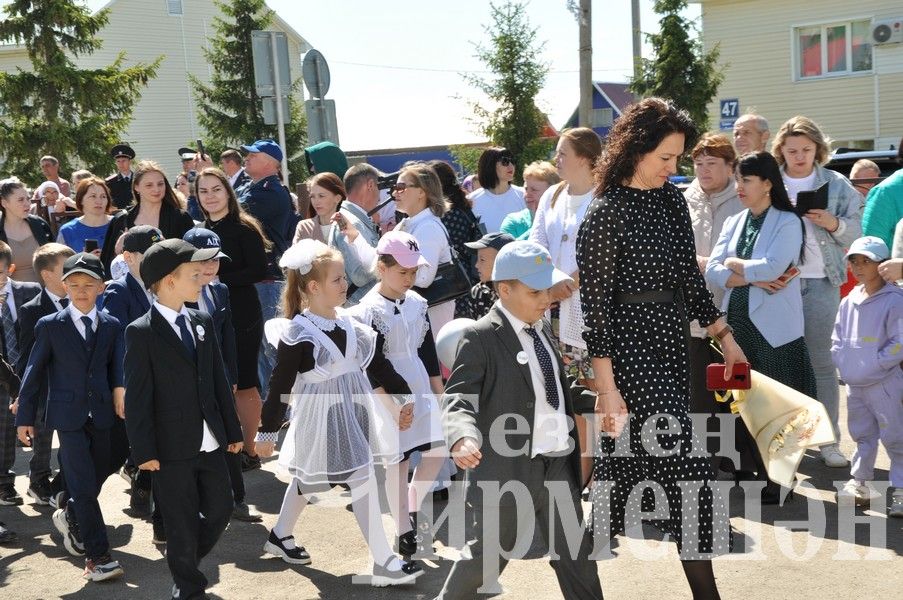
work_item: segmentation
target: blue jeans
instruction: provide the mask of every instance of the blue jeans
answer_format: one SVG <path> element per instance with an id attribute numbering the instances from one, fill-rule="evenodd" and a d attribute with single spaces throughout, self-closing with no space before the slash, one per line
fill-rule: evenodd
<path id="1" fill-rule="evenodd" d="M 264 323 L 276 316 L 279 302 L 284 284 L 284 281 L 270 281 L 254 284 L 261 304 Z M 275 348 L 268 344 L 264 336 L 258 358 L 258 376 L 260 384 L 260 394 L 262 399 L 266 399 L 269 380 L 275 364 Z"/>
<path id="2" fill-rule="evenodd" d="M 801 284 L 804 318 L 804 334 L 816 380 L 818 400 L 824 405 L 831 420 L 836 439 L 840 441 L 839 418 L 839 385 L 836 370 L 830 353 L 832 332 L 840 302 L 839 288 L 831 284 L 827 278 L 802 278 Z"/>

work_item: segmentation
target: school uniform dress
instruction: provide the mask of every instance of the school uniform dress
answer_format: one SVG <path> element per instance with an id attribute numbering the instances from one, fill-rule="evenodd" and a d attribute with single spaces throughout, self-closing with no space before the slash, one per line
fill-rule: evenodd
<path id="1" fill-rule="evenodd" d="M 0 297 L 2 301 L 0 308 L 0 324 L 2 331 L 0 342 L 6 362 L 15 366 L 22 357 L 22 347 L 19 341 L 21 330 L 21 307 L 41 293 L 41 286 L 35 283 L 14 281 L 8 278 L 5 287 L 0 288 Z M 7 409 L 13 400 L 7 390 L 0 388 L 0 423 L 0 437 L 2 441 L 0 447 L 0 486 L 15 484 L 15 475 L 12 471 L 15 461 L 16 441 L 15 416 Z M 40 450 L 36 448 L 30 464 L 32 482 L 49 475 L 49 450 L 47 434 L 43 434 L 40 443 Z M 27 361 L 28 356 L 27 351 L 23 359 Z"/>
<path id="2" fill-rule="evenodd" d="M 123 350 L 122 329 L 117 319 L 93 308 L 86 316 L 72 305 L 66 309 L 40 319 L 35 329 L 35 343 L 29 358 L 22 385 L 16 422 L 19 426 L 34 425 L 42 380 L 48 384 L 46 427 L 56 430 L 60 441 L 60 453 L 70 499 L 66 510 L 74 511 L 89 560 L 109 554 L 109 545 L 101 510 L 97 499 L 110 461 L 110 432 L 115 416 L 112 400 L 112 389 L 123 386 L 122 358 Z"/>
<path id="3" fill-rule="evenodd" d="M 38 320 L 45 316 L 54 314 L 68 306 L 70 300 L 66 297 L 59 297 L 45 288 L 37 295 L 19 307 L 17 325 L 19 332 L 18 344 L 19 356 L 14 366 L 19 379 L 23 377 L 35 341 L 34 330 Z M 44 422 L 47 396 L 47 381 L 41 381 L 39 395 L 35 438 L 32 442 L 32 456 L 29 462 L 29 475 L 32 482 L 51 477 L 50 461 L 53 430 L 47 427 Z M 51 482 L 51 491 L 60 491 L 65 487 L 61 472 Z"/>
<path id="4" fill-rule="evenodd" d="M 370 382 L 364 372 L 374 357 L 376 349 L 376 332 L 340 311 L 337 320 L 329 320 L 305 311 L 291 320 L 275 319 L 267 324 L 268 341 L 277 346 L 277 359 L 263 411 L 259 437 L 277 432 L 285 411 L 282 398 L 292 402 L 291 420 L 279 457 L 279 464 L 301 483 L 307 485 L 350 483 L 371 477 L 373 462 L 394 463 L 401 459 L 397 438 L 384 433 L 397 430 L 390 415 L 372 395 Z"/>
<path id="5" fill-rule="evenodd" d="M 139 466 L 151 460 L 160 461 L 160 470 L 154 473 L 154 490 L 160 506 L 167 535 L 167 561 L 180 597 L 187 598 L 203 594 L 208 580 L 198 568 L 199 561 L 209 553 L 228 524 L 233 504 L 227 468 L 223 454 L 229 444 L 241 442 L 242 436 L 212 319 L 208 315 L 183 307 L 179 313 L 156 302 L 149 312 L 127 327 L 125 363 L 126 403 L 126 423 L 135 463 Z"/>
<path id="6" fill-rule="evenodd" d="M 651 523 L 673 537 L 683 558 L 728 553 L 730 538 L 728 516 L 724 500 L 705 484 L 713 477 L 707 456 L 692 456 L 692 423 L 689 416 L 689 373 L 688 352 L 689 320 L 696 318 L 702 326 L 709 326 L 721 316 L 698 268 L 688 208 L 682 194 L 667 182 L 660 188 L 645 190 L 616 185 L 592 201 L 578 233 L 577 258 L 582 280 L 581 295 L 586 328 L 583 335 L 591 357 L 611 357 L 616 383 L 632 417 L 622 436 L 629 436 L 631 456 L 615 453 L 615 439 L 602 437 L 602 456 L 597 458 L 593 474 L 598 482 L 593 488 L 594 521 L 609 523 L 610 538 L 640 522 L 641 505 L 628 500 L 635 487 L 643 481 L 654 481 L 664 490 L 668 503 L 654 507 L 668 516 Z M 663 414 L 672 415 L 680 425 L 680 434 L 658 434 L 649 450 L 643 442 L 643 427 L 650 417 Z M 682 485 L 688 482 L 703 486 L 691 499 L 698 507 L 698 521 L 685 531 L 682 516 Z M 665 457 L 654 455 L 655 443 L 663 449 L 677 452 Z M 651 293 L 662 297 L 644 300 Z M 645 501 L 641 509 L 652 508 Z"/>
<path id="7" fill-rule="evenodd" d="M 429 450 L 434 447 L 444 445 L 440 411 L 437 400 L 430 387 L 430 378 L 441 376 L 439 364 L 427 314 L 427 301 L 414 292 L 408 291 L 404 298 L 397 301 L 386 298 L 373 287 L 350 312 L 354 317 L 372 328 L 377 334 L 376 343 L 409 392 L 394 389 L 389 385 L 374 379 L 370 382 L 376 387 L 381 385 L 389 394 L 408 393 L 413 394 L 413 407 L 414 420 L 407 430 L 399 431 L 399 449 L 408 459 L 413 452 Z"/>

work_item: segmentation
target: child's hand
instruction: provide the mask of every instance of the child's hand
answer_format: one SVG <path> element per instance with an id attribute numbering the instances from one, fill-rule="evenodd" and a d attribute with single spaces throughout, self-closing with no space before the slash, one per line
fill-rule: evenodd
<path id="1" fill-rule="evenodd" d="M 16 400 L 12 402 L 9 406 L 9 409 L 12 414 L 12 415 L 16 415 L 17 413 L 19 402 L 17 397 Z"/>
<path id="2" fill-rule="evenodd" d="M 160 463 L 157 459 L 153 459 L 144 463 L 143 463 L 138 466 L 139 470 L 150 471 L 160 471 Z"/>
<path id="3" fill-rule="evenodd" d="M 272 456 L 274 452 L 275 446 L 275 442 L 269 442 L 259 441 L 255 443 L 255 448 L 259 457 L 263 458 L 267 458 Z"/>
<path id="4" fill-rule="evenodd" d="M 237 453 L 241 451 L 243 447 L 243 442 L 237 442 L 228 445 L 227 450 L 229 453 L 233 453 L 233 454 Z"/>
<path id="5" fill-rule="evenodd" d="M 114 410 L 117 416 L 122 419 L 125 419 L 125 390 L 121 387 L 113 388 L 113 402 Z"/>
<path id="6" fill-rule="evenodd" d="M 413 421 L 413 411 L 414 407 L 413 402 L 402 406 L 399 412 L 398 421 L 399 430 L 402 431 L 409 429 Z"/>
<path id="7" fill-rule="evenodd" d="M 35 435 L 35 430 L 33 426 L 17 426 L 17 435 L 19 440 L 26 446 L 31 447 L 32 445 L 32 440 Z"/>
<path id="8" fill-rule="evenodd" d="M 478 466 L 482 457 L 477 440 L 469 437 L 465 437 L 457 441 L 453 446 L 451 450 L 451 454 L 456 465 L 462 469 L 474 468 Z"/>

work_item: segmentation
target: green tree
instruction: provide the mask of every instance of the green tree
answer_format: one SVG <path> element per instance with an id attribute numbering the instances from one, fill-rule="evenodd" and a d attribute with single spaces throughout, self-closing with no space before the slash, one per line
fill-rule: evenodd
<path id="1" fill-rule="evenodd" d="M 255 86 L 251 37 L 253 31 L 266 30 L 271 25 L 274 12 L 267 7 L 264 0 L 234 0 L 215 2 L 224 17 L 215 17 L 213 24 L 215 35 L 210 41 L 212 48 L 203 50 L 212 70 L 210 85 L 205 85 L 198 78 L 191 76 L 199 108 L 198 120 L 205 133 L 205 147 L 214 157 L 225 148 L 249 143 L 257 139 L 278 139 L 277 126 L 264 124 L 261 97 L 257 95 Z M 285 124 L 286 141 L 294 146 L 284 150 L 290 158 L 289 169 L 294 183 L 304 179 L 306 171 L 302 150 L 306 139 L 306 121 L 301 106 L 291 93 L 289 99 L 290 122 Z M 293 82 L 293 92 L 300 83 L 299 79 Z"/>
<path id="2" fill-rule="evenodd" d="M 489 38 L 489 45 L 476 44 L 476 55 L 494 76 L 486 78 L 472 74 L 464 75 L 465 80 L 487 95 L 494 109 L 487 108 L 477 102 L 471 102 L 478 128 L 493 144 L 508 148 L 520 167 L 535 160 L 547 158 L 552 143 L 540 137 L 547 120 L 546 115 L 536 106 L 535 99 L 544 84 L 549 66 L 540 59 L 546 42 L 536 43 L 538 29 L 531 26 L 525 14 L 526 4 L 513 0 L 507 0 L 502 4 L 490 4 L 490 24 L 483 27 Z"/>
<path id="3" fill-rule="evenodd" d="M 39 157 L 51 153 L 61 161 L 61 172 L 68 172 L 73 166 L 84 167 L 101 174 L 110 168 L 109 148 L 119 140 L 131 120 L 133 111 L 147 82 L 154 77 L 162 57 L 150 64 L 139 63 L 126 67 L 126 54 L 120 53 L 112 64 L 98 69 L 78 69 L 73 59 L 91 54 L 103 45 L 97 33 L 108 23 L 108 10 L 93 14 L 74 0 L 16 0 L 5 5 L 6 19 L 0 22 L 0 41 L 23 43 L 32 66 L 30 70 L 17 69 L 16 73 L 0 73 L 0 104 L 6 111 L 0 119 L 0 151 L 5 162 L 4 171 L 17 176 L 31 185 L 40 182 Z"/>
<path id="4" fill-rule="evenodd" d="M 706 131 L 709 127 L 707 106 L 716 95 L 719 86 L 724 79 L 723 68 L 718 65 L 719 51 L 717 44 L 710 52 L 705 52 L 695 24 L 681 15 L 687 6 L 686 0 L 655 0 L 654 11 L 661 16 L 659 33 L 646 35 L 653 48 L 653 58 L 641 60 L 640 75 L 632 80 L 630 86 L 631 91 L 643 97 L 656 96 L 671 99 L 675 104 L 689 112 L 700 131 Z"/>

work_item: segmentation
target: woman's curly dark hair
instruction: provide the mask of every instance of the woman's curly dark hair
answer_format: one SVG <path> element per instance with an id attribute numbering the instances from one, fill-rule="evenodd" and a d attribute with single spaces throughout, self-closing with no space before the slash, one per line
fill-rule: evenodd
<path id="1" fill-rule="evenodd" d="M 685 137 L 685 148 L 693 148 L 697 134 L 697 129 L 688 112 L 678 108 L 669 100 L 653 97 L 631 105 L 615 122 L 607 138 L 607 146 L 594 171 L 596 183 L 595 196 L 602 196 L 610 186 L 623 184 L 631 179 L 642 156 L 655 150 L 665 137 L 673 133 L 682 133 Z"/>

